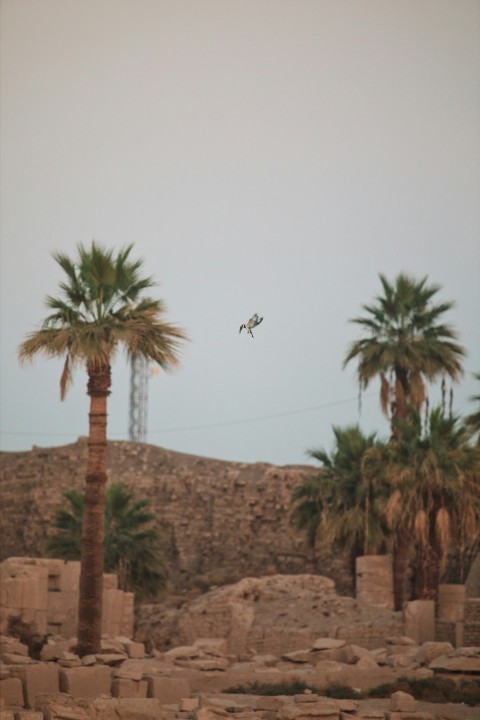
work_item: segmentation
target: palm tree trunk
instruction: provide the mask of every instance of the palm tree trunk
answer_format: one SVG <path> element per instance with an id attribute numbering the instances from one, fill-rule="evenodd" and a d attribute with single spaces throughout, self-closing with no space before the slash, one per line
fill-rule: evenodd
<path id="1" fill-rule="evenodd" d="M 395 541 L 393 557 L 393 580 L 395 608 L 397 611 L 401 611 L 405 602 L 409 599 L 408 586 L 408 578 L 409 564 L 411 549 L 411 535 L 407 528 L 400 527 L 397 531 Z"/>
<path id="2" fill-rule="evenodd" d="M 409 416 L 409 400 L 410 390 L 407 372 L 401 366 L 395 366 L 395 387 L 392 417 L 392 436 L 393 440 L 398 441 L 401 436 L 401 425 L 407 421 Z"/>
<path id="3" fill-rule="evenodd" d="M 421 599 L 435 600 L 436 599 L 440 576 L 440 563 L 439 556 L 436 551 L 431 546 L 423 550 L 422 557 L 418 562 L 421 567 L 421 581 L 417 596 Z"/>
<path id="4" fill-rule="evenodd" d="M 101 367 L 88 367 L 89 378 L 87 392 L 90 397 L 88 460 L 86 479 L 82 536 L 81 564 L 78 621 L 78 654 L 82 656 L 99 652 L 101 648 L 103 579 L 104 561 L 105 488 L 107 477 L 107 460 L 106 456 L 107 438 L 107 399 L 111 382 L 110 366 L 107 364 Z"/>

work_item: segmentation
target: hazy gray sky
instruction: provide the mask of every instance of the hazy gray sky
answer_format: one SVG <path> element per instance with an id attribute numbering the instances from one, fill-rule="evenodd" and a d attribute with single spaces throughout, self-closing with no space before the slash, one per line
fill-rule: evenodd
<path id="1" fill-rule="evenodd" d="M 470 374 L 480 370 L 480 54 L 479 0 L 4 0 L 1 4 L 1 448 L 7 450 L 66 444 L 87 433 L 86 375 L 78 370 L 71 392 L 61 404 L 58 388 L 62 362 L 41 360 L 21 369 L 17 359 L 18 344 L 45 317 L 44 296 L 55 293 L 62 274 L 50 254 L 57 249 L 74 254 L 77 243 L 97 242 L 118 248 L 130 243 L 160 284 L 156 293 L 168 303 L 168 319 L 184 327 L 191 336 L 179 371 L 150 379 L 148 441 L 178 451 L 237 461 L 306 462 L 306 448 L 332 445 L 331 426 L 360 422 L 363 429 L 388 434 L 387 423 L 378 410 L 378 384 L 368 389 L 359 418 L 354 363 L 341 370 L 347 346 L 359 333 L 349 321 L 380 290 L 378 272 L 392 278 L 401 270 L 443 286 L 438 299 L 457 302 L 448 316 L 468 351 L 465 377 L 456 390 L 455 411 L 472 412 L 468 397 L 478 391 Z M 115 364 L 109 411 L 109 438 L 127 439 L 129 372 L 123 356 Z M 255 311 L 266 318 L 252 339 L 237 329 Z"/>

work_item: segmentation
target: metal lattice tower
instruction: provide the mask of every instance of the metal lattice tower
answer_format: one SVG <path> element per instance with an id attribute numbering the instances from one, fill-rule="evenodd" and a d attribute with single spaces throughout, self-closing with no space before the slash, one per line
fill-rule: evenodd
<path id="1" fill-rule="evenodd" d="M 130 391 L 129 424 L 129 440 L 136 442 L 146 442 L 147 438 L 147 420 L 148 396 L 149 361 L 144 357 L 139 355 L 132 360 L 131 368 Z"/>

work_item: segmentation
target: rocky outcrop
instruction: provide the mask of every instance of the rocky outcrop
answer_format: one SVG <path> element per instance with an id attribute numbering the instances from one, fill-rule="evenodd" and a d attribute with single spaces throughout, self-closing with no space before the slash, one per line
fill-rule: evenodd
<path id="1" fill-rule="evenodd" d="M 332 552 L 329 547 L 319 548 L 314 559 L 303 534 L 295 531 L 290 522 L 292 490 L 314 470 L 309 466 L 275 466 L 264 463 L 233 463 L 174 452 L 156 446 L 122 442 L 108 442 L 108 473 L 110 481 L 123 481 L 140 496 L 151 499 L 163 537 L 163 551 L 169 563 L 173 586 L 178 589 L 196 582 L 205 586 L 225 584 L 249 575 L 318 572 L 333 578 L 339 591 L 345 594 L 352 594 L 352 571 L 341 554 Z M 0 490 L 2 501 L 0 560 L 12 556 L 42 557 L 55 510 L 63 504 L 62 493 L 67 488 L 83 489 L 87 455 L 86 439 L 81 439 L 77 443 L 57 448 L 35 448 L 28 452 L 1 453 Z"/>
<path id="2" fill-rule="evenodd" d="M 258 578 L 245 578 L 237 583 L 212 590 L 177 609 L 167 605 L 141 607 L 138 612 L 136 639 L 162 649 L 175 645 L 189 645 L 197 638 L 225 638 L 229 652 L 240 656 L 253 651 L 262 654 L 281 654 L 301 649 L 314 642 L 317 637 L 337 638 L 370 648 L 380 646 L 386 636 L 401 634 L 403 626 L 401 614 L 369 605 L 352 598 L 337 595 L 333 581 L 323 576 L 302 574 L 298 575 L 276 575 Z"/>

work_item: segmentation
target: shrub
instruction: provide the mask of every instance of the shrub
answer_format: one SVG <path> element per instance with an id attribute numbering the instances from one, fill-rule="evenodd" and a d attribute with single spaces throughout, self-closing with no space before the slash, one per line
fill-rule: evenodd
<path id="1" fill-rule="evenodd" d="M 271 696 L 282 695 L 292 695 L 301 694 L 308 690 L 313 692 L 317 692 L 316 688 L 308 685 L 304 682 L 300 680 L 295 680 L 290 682 L 276 683 L 263 683 L 256 681 L 243 686 L 242 685 L 226 689 L 223 692 L 235 694 L 246 694 Z"/>

